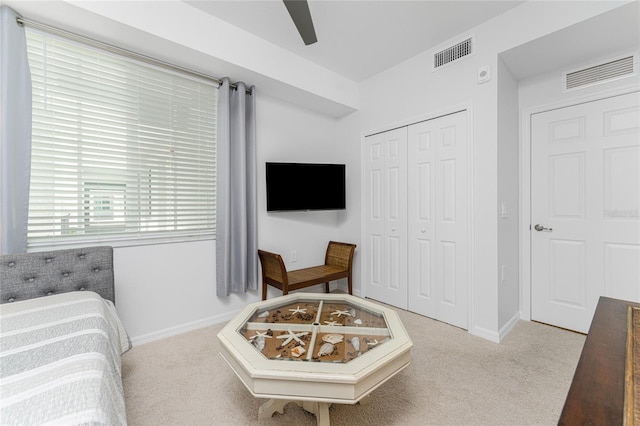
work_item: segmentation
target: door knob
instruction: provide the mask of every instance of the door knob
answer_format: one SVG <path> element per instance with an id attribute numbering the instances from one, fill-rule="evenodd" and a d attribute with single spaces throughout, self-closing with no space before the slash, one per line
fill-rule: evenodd
<path id="1" fill-rule="evenodd" d="M 537 223 L 534 227 L 535 230 L 537 231 L 541 231 L 552 232 L 552 228 L 547 228 L 542 225 L 538 224 Z"/>

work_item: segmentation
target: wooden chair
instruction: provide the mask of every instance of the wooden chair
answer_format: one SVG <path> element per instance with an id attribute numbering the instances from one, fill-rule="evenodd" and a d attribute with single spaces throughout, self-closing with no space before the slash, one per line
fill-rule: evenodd
<path id="1" fill-rule="evenodd" d="M 324 265 L 316 266 L 287 272 L 282 258 L 279 254 L 258 250 L 258 253 L 262 267 L 262 300 L 266 300 L 268 285 L 278 288 L 285 295 L 292 291 L 319 284 L 325 283 L 325 291 L 329 293 L 329 282 L 346 277 L 348 281 L 348 292 L 352 295 L 352 269 L 353 257 L 356 245 L 347 243 L 330 241 L 327 248 Z"/>

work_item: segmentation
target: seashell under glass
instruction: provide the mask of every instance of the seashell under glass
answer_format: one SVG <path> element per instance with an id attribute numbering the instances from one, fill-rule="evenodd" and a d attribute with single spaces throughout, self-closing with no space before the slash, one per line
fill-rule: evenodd
<path id="1" fill-rule="evenodd" d="M 298 357 L 299 357 L 304 353 L 307 351 L 301 346 L 297 346 L 291 350 L 291 355 L 297 358 Z"/>
<path id="2" fill-rule="evenodd" d="M 358 337 L 353 337 L 351 340 L 351 342 L 355 350 L 358 352 L 360 351 L 360 342 Z"/>
<path id="3" fill-rule="evenodd" d="M 329 343 L 324 343 L 321 347 L 318 353 L 318 356 L 322 356 L 329 355 L 334 352 L 334 348 L 333 344 Z"/>
<path id="4" fill-rule="evenodd" d="M 323 341 L 328 343 L 335 344 L 334 345 L 343 341 L 344 337 L 342 335 L 338 334 L 327 334 L 322 337 Z"/>
<path id="5" fill-rule="evenodd" d="M 253 345 L 261 352 L 264 350 L 265 346 L 265 340 L 264 336 L 259 336 L 252 341 Z"/>

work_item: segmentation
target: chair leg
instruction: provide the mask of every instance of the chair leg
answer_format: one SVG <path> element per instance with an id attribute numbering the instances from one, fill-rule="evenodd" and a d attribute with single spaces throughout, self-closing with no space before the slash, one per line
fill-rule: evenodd
<path id="1" fill-rule="evenodd" d="M 262 299 L 263 301 L 266 300 L 267 296 L 267 284 L 263 279 L 262 286 Z"/>
<path id="2" fill-rule="evenodd" d="M 348 291 L 349 295 L 352 295 L 352 278 L 351 274 L 348 278 Z"/>
<path id="3" fill-rule="evenodd" d="M 325 284 L 325 293 L 330 293 L 330 284 L 331 283 L 327 282 Z"/>

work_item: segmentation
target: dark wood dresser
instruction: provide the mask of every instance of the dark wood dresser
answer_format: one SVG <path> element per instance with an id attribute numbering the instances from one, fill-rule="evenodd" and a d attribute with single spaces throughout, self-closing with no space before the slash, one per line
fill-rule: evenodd
<path id="1" fill-rule="evenodd" d="M 603 425 L 612 426 L 625 424 L 625 371 L 627 360 L 628 311 L 630 306 L 640 307 L 640 304 L 604 297 L 600 297 L 590 328 L 558 425 Z M 627 419 L 627 426 L 633 425 L 633 420 Z"/>

